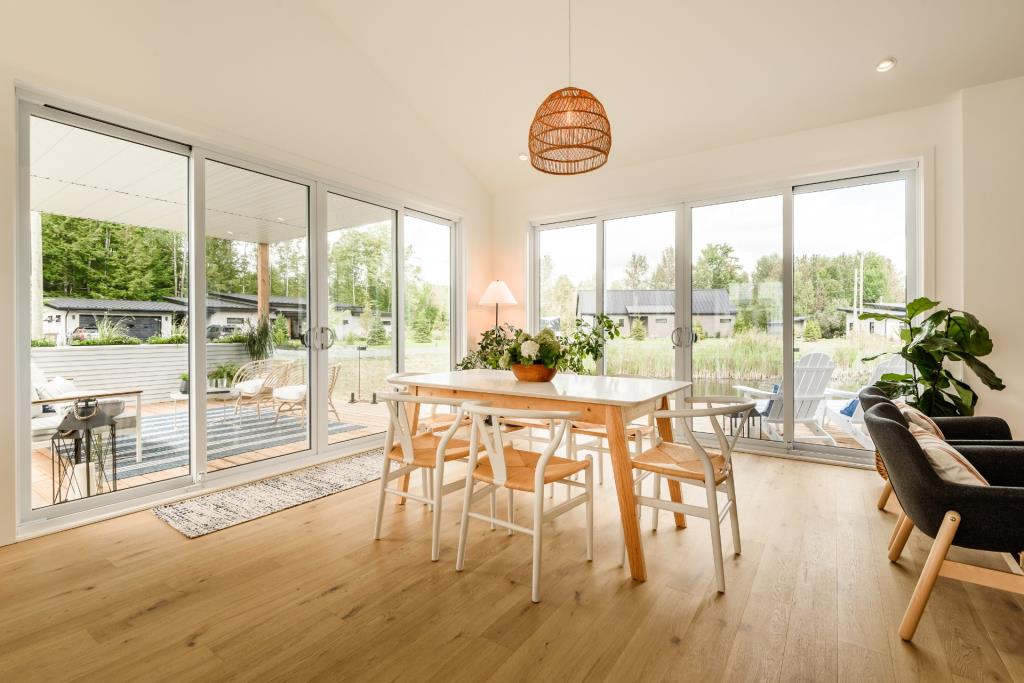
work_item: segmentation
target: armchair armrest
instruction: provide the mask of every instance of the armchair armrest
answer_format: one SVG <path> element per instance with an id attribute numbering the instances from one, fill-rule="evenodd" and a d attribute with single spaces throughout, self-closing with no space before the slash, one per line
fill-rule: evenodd
<path id="1" fill-rule="evenodd" d="M 954 447 L 994 486 L 1013 487 L 1024 487 L 1024 442 L 1015 442 L 1021 445 L 1013 445 L 1006 443 L 1000 445 L 958 444 Z"/>
<path id="2" fill-rule="evenodd" d="M 962 520 L 954 539 L 954 545 L 982 550 L 1017 553 L 1024 547 L 1024 488 L 1008 486 L 968 486 L 948 483 L 940 497 L 945 508 L 960 513 Z"/>
<path id="3" fill-rule="evenodd" d="M 976 416 L 970 417 L 959 416 L 955 417 L 939 417 L 933 418 L 947 440 L 968 439 L 1009 440 L 1013 438 L 1009 427 L 1005 420 L 992 416 Z"/>
<path id="4" fill-rule="evenodd" d="M 741 385 L 733 385 L 733 389 L 740 391 L 746 396 L 771 399 L 778 398 L 782 398 L 781 392 L 777 393 L 763 390 Z"/>
<path id="5" fill-rule="evenodd" d="M 858 392 L 827 388 L 825 391 L 825 396 L 830 397 L 852 399 L 858 398 Z"/>

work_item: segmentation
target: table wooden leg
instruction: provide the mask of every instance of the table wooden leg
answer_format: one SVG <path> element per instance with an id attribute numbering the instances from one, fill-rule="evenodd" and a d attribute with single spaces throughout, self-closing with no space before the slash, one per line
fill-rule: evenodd
<path id="1" fill-rule="evenodd" d="M 629 449 L 626 437 L 622 412 L 619 407 L 609 406 L 606 409 L 606 424 L 613 471 L 626 550 L 632 577 L 639 581 L 646 581 L 647 574 L 640 534 L 639 522 L 637 516 Z"/>
<path id="2" fill-rule="evenodd" d="M 673 432 L 670 418 L 657 418 L 657 425 L 658 430 L 661 440 L 670 442 L 673 441 Z M 678 503 L 682 503 L 683 499 L 680 482 L 669 479 L 668 484 L 669 494 L 672 501 Z M 676 527 L 681 529 L 686 527 L 686 519 L 684 514 L 680 513 L 674 513 Z M 668 397 L 666 396 L 661 399 L 659 410 L 669 410 L 669 404 Z"/>
<path id="3" fill-rule="evenodd" d="M 411 433 L 414 435 L 417 433 L 420 404 L 414 403 L 409 406 L 409 421 Z M 402 479 L 401 491 L 408 492 L 410 483 L 411 473 L 407 473 Z M 405 505 L 406 501 L 405 497 L 399 497 L 398 505 Z"/>

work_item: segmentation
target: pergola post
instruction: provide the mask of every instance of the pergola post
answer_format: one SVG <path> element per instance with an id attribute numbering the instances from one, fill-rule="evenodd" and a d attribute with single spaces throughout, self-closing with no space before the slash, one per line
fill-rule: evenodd
<path id="1" fill-rule="evenodd" d="M 257 310 L 259 319 L 269 316 L 270 309 L 269 305 L 270 291 L 269 243 L 258 243 L 257 274 Z"/>

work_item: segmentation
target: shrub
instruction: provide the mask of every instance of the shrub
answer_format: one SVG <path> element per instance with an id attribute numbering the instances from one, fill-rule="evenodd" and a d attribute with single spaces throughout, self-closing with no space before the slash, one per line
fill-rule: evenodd
<path id="1" fill-rule="evenodd" d="M 174 334 L 165 337 L 158 335 L 154 335 L 146 340 L 147 344 L 188 344 L 188 337 L 183 334 Z"/>
<path id="2" fill-rule="evenodd" d="M 633 339 L 639 341 L 643 341 L 647 336 L 647 332 L 643 323 L 640 319 L 636 319 L 632 322 L 629 336 Z"/>
<path id="3" fill-rule="evenodd" d="M 43 338 L 39 339 L 32 339 L 30 343 L 31 347 L 37 348 L 44 347 L 56 347 L 56 342 L 49 339 Z"/>
<path id="4" fill-rule="evenodd" d="M 697 340 L 703 340 L 708 338 L 708 334 L 700 322 L 694 322 L 693 327 L 693 334 L 696 336 Z"/>
<path id="5" fill-rule="evenodd" d="M 808 341 L 819 341 L 822 337 L 822 331 L 820 326 L 816 320 L 812 318 L 805 323 L 803 331 L 803 338 Z"/>

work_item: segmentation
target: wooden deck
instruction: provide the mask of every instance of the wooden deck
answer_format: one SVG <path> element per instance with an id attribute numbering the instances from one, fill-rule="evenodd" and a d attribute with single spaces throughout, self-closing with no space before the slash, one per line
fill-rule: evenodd
<path id="1" fill-rule="evenodd" d="M 1023 597 L 940 577 L 913 644 L 901 642 L 896 632 L 931 542 L 915 530 L 899 563 L 888 562 L 885 548 L 896 517 L 895 498 L 885 512 L 874 508 L 881 481 L 874 472 L 741 454 L 735 460 L 743 553 L 735 558 L 726 539 L 726 593 L 716 594 L 708 524 L 693 518 L 685 530 L 675 530 L 667 513 L 656 533 L 645 510 L 641 533 L 651 579 L 637 584 L 619 564 L 620 535 L 615 491 L 609 482 L 597 488 L 594 562 L 585 562 L 583 509 L 559 518 L 544 536 L 541 604 L 530 604 L 530 539 L 471 523 L 465 572 L 453 570 L 461 497 L 447 497 L 441 525 L 441 560 L 430 563 L 430 514 L 420 505 L 386 506 L 383 539 L 371 541 L 377 486 L 372 483 L 190 541 L 146 511 L 10 546 L 0 552 L 0 681 L 172 679 L 176 681 L 278 680 L 541 681 L 1001 681 L 1024 680 Z M 530 520 L 532 496 L 516 495 L 518 520 Z M 961 558 L 984 559 L 984 554 L 958 550 Z"/>
<path id="2" fill-rule="evenodd" d="M 383 406 L 366 403 L 351 404 L 336 398 L 336 405 L 341 421 L 364 426 L 358 429 L 330 435 L 329 443 L 335 444 L 365 436 L 383 433 L 386 427 L 387 419 Z M 32 453 L 32 504 L 34 508 L 50 505 L 52 501 L 51 453 L 47 447 L 35 448 Z M 309 448 L 308 439 L 270 448 L 256 449 L 248 452 L 208 461 L 206 470 L 214 471 L 289 454 Z M 188 466 L 179 466 L 118 480 L 119 490 L 161 481 L 189 474 Z M 143 405 L 143 417 L 161 415 L 173 412 L 173 406 L 169 403 L 156 403 Z"/>

